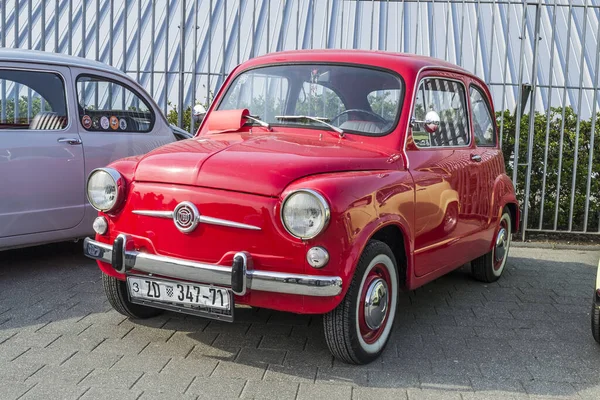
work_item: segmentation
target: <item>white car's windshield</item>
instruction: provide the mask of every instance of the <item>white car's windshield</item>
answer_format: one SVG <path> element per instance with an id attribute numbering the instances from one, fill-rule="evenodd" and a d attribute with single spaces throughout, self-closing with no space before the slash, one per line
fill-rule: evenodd
<path id="1" fill-rule="evenodd" d="M 341 65 L 319 64 L 289 64 L 256 68 L 241 73 L 229 86 L 223 99 L 218 106 L 217 110 L 249 109 L 251 114 L 273 126 L 290 125 L 308 126 L 321 129 L 329 129 L 324 124 L 309 118 L 291 118 L 295 116 L 304 116 L 315 117 L 346 132 L 374 136 L 381 136 L 390 133 L 396 125 L 403 99 L 404 89 L 401 79 L 390 72 L 366 67 Z"/>

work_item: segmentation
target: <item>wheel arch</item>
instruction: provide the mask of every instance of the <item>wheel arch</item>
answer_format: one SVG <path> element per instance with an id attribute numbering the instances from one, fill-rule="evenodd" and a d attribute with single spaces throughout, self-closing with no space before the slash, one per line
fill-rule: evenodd
<path id="1" fill-rule="evenodd" d="M 410 242 L 405 231 L 399 223 L 389 223 L 374 230 L 370 236 L 362 246 L 361 255 L 364 249 L 371 240 L 377 240 L 386 244 L 391 250 L 394 255 L 396 262 L 397 273 L 399 280 L 399 288 L 406 288 L 409 266 Z"/>

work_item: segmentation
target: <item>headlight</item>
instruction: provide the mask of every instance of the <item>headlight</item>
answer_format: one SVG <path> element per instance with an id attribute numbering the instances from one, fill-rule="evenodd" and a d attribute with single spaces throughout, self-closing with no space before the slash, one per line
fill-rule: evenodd
<path id="1" fill-rule="evenodd" d="M 281 215 L 282 222 L 286 230 L 293 236 L 302 239 L 311 239 L 318 235 L 326 226 L 329 221 L 330 211 L 327 201 L 318 193 L 312 190 L 306 189 L 302 189 L 291 193 L 286 198 L 282 206 Z"/>
<path id="2" fill-rule="evenodd" d="M 111 168 L 100 168 L 91 172 L 88 178 L 87 185 L 87 197 L 91 205 L 98 211 L 107 212 L 114 210 L 121 204 L 125 196 L 125 181 L 119 172 Z"/>

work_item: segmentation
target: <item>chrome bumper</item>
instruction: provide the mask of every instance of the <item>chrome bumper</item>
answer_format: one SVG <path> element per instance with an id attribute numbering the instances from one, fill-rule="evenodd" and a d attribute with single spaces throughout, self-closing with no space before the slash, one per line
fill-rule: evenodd
<path id="1" fill-rule="evenodd" d="M 90 258 L 111 264 L 117 272 L 124 273 L 134 270 L 166 277 L 201 283 L 211 284 L 231 288 L 235 294 L 242 295 L 251 290 L 320 297 L 327 297 L 339 295 L 342 289 L 342 278 L 335 276 L 326 276 L 295 274 L 253 270 L 252 259 L 249 253 L 243 252 L 236 253 L 231 267 L 192 261 L 178 258 L 161 256 L 127 249 L 127 244 L 132 240 L 127 235 L 121 234 L 115 240 L 112 246 L 88 238 L 84 239 L 84 254 Z"/>

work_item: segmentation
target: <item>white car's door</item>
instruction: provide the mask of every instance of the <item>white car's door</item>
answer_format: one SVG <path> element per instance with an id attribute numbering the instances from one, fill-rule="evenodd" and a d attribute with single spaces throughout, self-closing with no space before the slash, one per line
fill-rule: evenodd
<path id="1" fill-rule="evenodd" d="M 76 123 L 75 97 L 69 67 L 33 65 L 0 61 L 0 238 L 68 229 L 77 226 L 83 218 L 85 197 L 83 148 Z"/>

